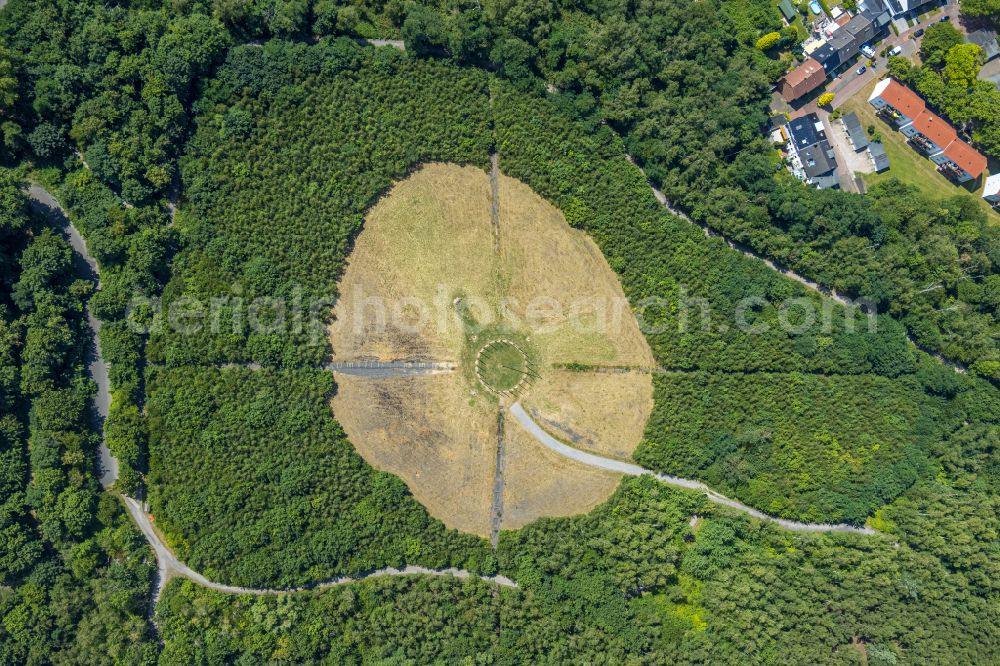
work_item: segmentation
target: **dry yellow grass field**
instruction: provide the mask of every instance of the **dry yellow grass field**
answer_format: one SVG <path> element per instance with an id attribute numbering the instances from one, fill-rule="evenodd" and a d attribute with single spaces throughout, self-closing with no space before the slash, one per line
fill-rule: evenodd
<path id="1" fill-rule="evenodd" d="M 652 354 L 632 315 L 619 282 L 596 245 L 585 233 L 569 226 L 558 209 L 540 197 L 525 184 L 513 178 L 500 177 L 500 214 L 501 244 L 509 278 L 505 296 L 509 299 L 508 308 L 517 318 L 526 322 L 534 344 L 544 355 L 544 361 L 550 364 L 575 362 L 649 366 L 654 364 Z"/>
<path id="2" fill-rule="evenodd" d="M 652 406 L 652 381 L 648 375 L 582 374 L 552 367 L 567 363 L 651 366 L 653 357 L 627 305 L 619 283 L 594 243 L 584 233 L 570 228 L 559 211 L 518 180 L 500 177 L 499 254 L 494 250 L 489 174 L 475 168 L 431 163 L 397 185 L 370 211 L 343 276 L 330 334 L 335 361 L 435 359 L 465 364 L 493 333 L 466 335 L 456 304 L 473 305 L 474 319 L 483 324 L 504 323 L 530 350 L 534 375 L 518 396 L 550 432 L 586 450 L 627 459 L 639 441 Z M 489 534 L 491 494 L 495 463 L 497 398 L 477 381 L 475 373 L 464 367 L 447 375 L 379 379 L 338 376 L 338 391 L 331 408 L 355 447 L 373 466 L 399 475 L 430 512 L 451 527 L 483 535 Z M 510 420 L 507 441 L 503 528 L 517 527 L 540 516 L 561 516 L 587 511 L 612 493 L 620 477 L 586 468 L 549 452 Z M 428 313 L 416 327 L 415 307 L 419 302 Z"/>
<path id="3" fill-rule="evenodd" d="M 587 512 L 606 500 L 614 491 L 621 479 L 621 475 L 589 467 L 562 456 L 546 448 L 538 442 L 513 419 L 508 416 L 505 423 L 506 453 L 503 518 L 501 525 L 502 529 L 517 529 L 543 516 L 557 517 L 574 515 Z"/>
<path id="4" fill-rule="evenodd" d="M 650 376 L 636 373 L 620 374 L 583 373 L 550 368 L 521 400 L 525 408 L 541 426 L 554 436 L 577 448 L 607 457 L 628 460 L 643 436 L 647 419 L 653 408 L 653 389 Z"/>
<path id="5" fill-rule="evenodd" d="M 381 360 L 408 358 L 454 359 L 462 343 L 462 328 L 451 304 L 458 291 L 484 298 L 495 296 L 492 279 L 497 259 L 493 250 L 490 214 L 491 192 L 488 178 L 481 169 L 432 163 L 396 185 L 369 213 L 342 276 L 330 337 L 335 359 L 375 358 Z M 420 302 L 430 311 L 423 325 L 417 327 L 418 319 L 409 316 L 413 304 Z M 413 331 L 381 326 L 377 312 L 384 312 L 386 322 L 398 317 Z"/>
<path id="6" fill-rule="evenodd" d="M 397 474 L 430 513 L 450 527 L 485 536 L 489 534 L 491 494 L 495 468 L 496 426 L 496 408 L 483 402 L 477 407 L 469 405 L 467 389 L 451 375 L 434 375 L 417 378 L 398 377 L 378 379 L 338 376 L 338 391 L 332 402 L 334 413 L 357 451 L 375 468 Z"/>

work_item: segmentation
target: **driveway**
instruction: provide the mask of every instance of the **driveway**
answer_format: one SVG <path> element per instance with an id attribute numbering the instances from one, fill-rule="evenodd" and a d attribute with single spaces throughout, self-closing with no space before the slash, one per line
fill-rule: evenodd
<path id="1" fill-rule="evenodd" d="M 827 135 L 835 152 L 838 165 L 837 171 L 843 191 L 859 192 L 855 174 L 870 173 L 875 169 L 865 150 L 856 152 L 848 136 L 845 125 L 839 120 L 831 120 L 827 114 L 823 119 L 824 123 L 827 128 Z"/>

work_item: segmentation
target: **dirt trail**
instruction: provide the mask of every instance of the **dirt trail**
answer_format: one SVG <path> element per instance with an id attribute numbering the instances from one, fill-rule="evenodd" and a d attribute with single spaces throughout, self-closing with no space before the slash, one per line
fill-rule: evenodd
<path id="1" fill-rule="evenodd" d="M 183 577 L 212 590 L 237 594 L 274 595 L 343 585 L 375 577 L 411 575 L 449 576 L 461 579 L 476 578 L 504 587 L 518 587 L 515 582 L 504 576 L 481 576 L 467 571 L 452 568 L 437 570 L 414 566 L 402 569 L 384 568 L 353 577 L 347 576 L 305 587 L 285 589 L 250 588 L 227 585 L 211 581 L 179 560 L 155 530 L 150 517 L 137 499 L 120 494 L 127 511 L 153 549 L 157 560 L 158 579 L 153 598 L 154 606 L 167 582 L 174 577 Z M 32 207 L 58 225 L 67 236 L 79 263 L 79 271 L 95 280 L 99 277 L 97 263 L 87 250 L 86 244 L 54 197 L 38 184 L 32 184 L 27 191 Z M 101 326 L 100 321 L 90 315 L 88 309 L 88 320 L 93 336 L 93 359 L 89 366 L 89 372 L 99 387 L 94 406 L 102 424 L 108 413 L 110 398 L 108 368 L 101 355 L 98 336 Z M 100 483 L 110 493 L 118 475 L 118 464 L 108 448 L 102 432 L 100 447 L 101 470 Z"/>
<path id="2" fill-rule="evenodd" d="M 840 294 L 836 290 L 825 287 L 792 270 L 778 264 L 743 244 L 733 240 L 703 224 L 695 221 L 683 212 L 675 208 L 663 192 L 647 179 L 648 183 L 657 201 L 669 212 L 679 218 L 701 229 L 706 237 L 716 237 L 722 239 L 728 247 L 741 253 L 745 256 L 761 261 L 770 269 L 801 284 L 811 290 L 832 299 L 842 305 L 850 307 L 863 307 L 864 303 L 860 299 L 856 301 Z M 907 333 L 907 339 L 919 350 L 931 356 L 941 363 L 950 367 L 959 373 L 965 374 L 968 370 L 965 364 L 945 357 L 941 354 L 922 346 L 911 334 Z M 631 155 L 626 154 L 626 158 L 635 165 L 635 162 Z M 644 171 L 636 165 L 644 175 Z"/>
<path id="3" fill-rule="evenodd" d="M 501 399 L 497 420 L 497 439 L 495 463 L 495 470 L 490 512 L 491 520 L 490 542 L 495 550 L 497 546 L 503 512 L 504 480 L 504 463 L 506 458 L 504 428 L 504 405 Z M 499 154 L 494 152 L 490 155 L 491 213 L 491 221 L 494 245 L 494 251 L 498 259 L 502 259 L 500 219 Z M 498 292 L 497 301 L 502 296 Z M 492 107 L 492 94 L 489 101 Z"/>
<path id="4" fill-rule="evenodd" d="M 490 542 L 494 549 L 497 547 L 498 539 L 503 516 L 504 474 L 505 460 L 505 435 L 504 430 L 505 426 L 502 402 L 497 417 L 497 441 L 495 465 L 495 475 L 492 493 Z"/>
<path id="5" fill-rule="evenodd" d="M 540 427 L 523 408 L 518 401 L 509 408 L 511 413 L 521 426 L 543 445 L 555 452 L 586 465 L 631 476 L 651 475 L 666 484 L 703 493 L 714 503 L 729 507 L 758 519 L 771 522 L 786 530 L 802 532 L 849 532 L 867 535 L 874 535 L 879 533 L 870 528 L 843 524 L 824 524 L 804 523 L 773 517 L 722 495 L 714 491 L 702 482 L 658 473 L 634 464 L 602 457 L 573 448 L 557 440 Z"/>
<path id="6" fill-rule="evenodd" d="M 342 361 L 327 364 L 323 367 L 328 371 L 341 374 L 373 378 L 443 374 L 455 371 L 457 367 L 457 363 L 445 361 L 391 361 L 387 362 L 373 361 Z"/>

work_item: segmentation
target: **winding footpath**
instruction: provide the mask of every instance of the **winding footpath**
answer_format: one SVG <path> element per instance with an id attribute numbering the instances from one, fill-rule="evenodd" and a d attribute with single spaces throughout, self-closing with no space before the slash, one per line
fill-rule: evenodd
<path id="1" fill-rule="evenodd" d="M 713 503 L 731 508 L 761 520 L 771 522 L 786 530 L 798 532 L 848 532 L 866 535 L 879 534 L 875 529 L 844 524 L 826 524 L 804 523 L 774 517 L 717 493 L 702 482 L 658 473 L 631 463 L 606 458 L 577 449 L 560 442 L 549 434 L 531 418 L 518 401 L 510 407 L 510 413 L 526 431 L 547 448 L 558 454 L 591 467 L 631 476 L 649 475 L 668 485 L 703 493 Z"/>
<path id="2" fill-rule="evenodd" d="M 464 579 L 477 578 L 501 587 L 516 588 L 518 584 L 504 576 L 482 576 L 463 570 L 452 568 L 438 570 L 415 566 L 409 566 L 402 569 L 384 568 L 353 577 L 346 576 L 299 588 L 254 588 L 234 586 L 211 581 L 179 560 L 158 534 L 143 506 L 135 499 L 119 493 L 129 514 L 153 549 L 157 561 L 158 577 L 153 599 L 154 606 L 166 584 L 172 577 L 182 577 L 209 589 L 224 593 L 259 595 L 277 595 L 338 586 L 378 577 L 421 575 Z M 55 198 L 38 184 L 32 184 L 27 191 L 32 208 L 49 219 L 61 229 L 68 239 L 75 253 L 79 271 L 100 286 L 97 263 L 87 250 L 86 243 Z M 88 370 L 99 389 L 95 398 L 95 409 L 100 427 L 107 417 L 110 404 L 110 390 L 108 368 L 101 354 L 99 343 L 100 321 L 93 317 L 88 308 L 87 316 L 93 337 L 92 358 Z M 100 470 L 100 482 L 105 491 L 110 491 L 118 477 L 118 462 L 108 448 L 102 431 L 99 448 Z"/>
<path id="3" fill-rule="evenodd" d="M 808 289 L 821 295 L 825 296 L 846 307 L 863 307 L 864 303 L 860 300 L 856 301 L 840 294 L 836 290 L 824 286 L 792 270 L 780 265 L 745 245 L 729 238 L 723 234 L 702 223 L 695 221 L 682 211 L 674 207 L 663 192 L 650 181 L 642 168 L 638 166 L 631 155 L 625 154 L 626 159 L 638 168 L 643 175 L 657 200 L 669 213 L 688 223 L 701 229 L 707 238 L 720 238 L 729 248 L 738 252 L 749 258 L 761 261 L 770 269 L 804 286 Z M 965 374 L 969 371 L 966 365 L 943 355 L 920 344 L 913 335 L 907 332 L 906 337 L 914 347 L 932 357 L 938 362 L 951 368 L 957 373 Z"/>
<path id="4" fill-rule="evenodd" d="M 100 289 L 99 275 L 97 263 L 88 253 L 85 242 L 77 229 L 73 227 L 62 208 L 52 195 L 39 185 L 32 183 L 27 192 L 32 208 L 54 222 L 66 236 L 74 251 L 76 268 L 80 274 L 95 282 L 95 289 Z M 110 404 L 110 389 L 108 368 L 101 353 L 99 337 L 101 322 L 92 315 L 88 306 L 86 313 L 88 324 L 92 332 L 93 346 L 88 367 L 89 373 L 97 385 L 97 392 L 94 401 L 98 429 L 103 430 L 103 422 L 108 416 Z M 118 460 L 111 455 L 102 435 L 99 454 L 100 464 L 100 484 L 106 488 L 112 486 L 118 478 Z"/>

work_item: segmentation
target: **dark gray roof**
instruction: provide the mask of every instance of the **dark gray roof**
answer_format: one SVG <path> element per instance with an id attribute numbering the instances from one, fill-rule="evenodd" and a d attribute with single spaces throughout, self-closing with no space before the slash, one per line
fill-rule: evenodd
<path id="1" fill-rule="evenodd" d="M 865 40 L 860 40 L 852 33 L 845 28 L 836 31 L 828 43 L 839 53 L 839 63 L 843 64 L 857 53 L 860 47 Z"/>
<path id="2" fill-rule="evenodd" d="M 966 41 L 969 43 L 974 43 L 978 45 L 983 49 L 986 61 L 988 61 L 1000 55 L 1000 45 L 998 45 L 996 32 L 987 28 L 981 28 L 967 34 Z"/>
<path id="3" fill-rule="evenodd" d="M 803 169 L 807 176 L 811 179 L 827 174 L 833 171 L 837 165 L 833 149 L 825 139 L 813 145 L 799 150 L 799 156 L 802 162 Z"/>
<path id="4" fill-rule="evenodd" d="M 876 27 L 871 18 L 861 12 L 839 29 L 835 31 L 825 46 L 810 54 L 815 59 L 822 64 L 828 73 L 857 55 L 862 45 L 869 42 L 875 37 Z M 834 55 L 826 51 L 816 54 L 827 47 L 836 54 Z"/>
<path id="5" fill-rule="evenodd" d="M 857 37 L 860 41 L 859 45 L 871 39 L 874 35 L 873 21 L 862 13 L 855 16 L 841 29 L 846 30 Z"/>
<path id="6" fill-rule="evenodd" d="M 816 113 L 811 113 L 788 122 L 788 126 L 791 142 L 799 156 L 805 173 L 811 180 L 835 170 L 837 164 L 834 152 L 828 141 L 824 130 L 816 128 L 820 121 Z"/>
<path id="7" fill-rule="evenodd" d="M 875 164 L 876 171 L 880 172 L 888 169 L 890 165 L 888 156 L 885 152 L 883 145 L 879 142 L 871 142 L 868 147 L 869 152 Z"/>
<path id="8" fill-rule="evenodd" d="M 809 55 L 823 66 L 825 71 L 829 72 L 837 67 L 841 62 L 840 53 L 829 43 L 825 43 L 813 51 Z"/>
<path id="9" fill-rule="evenodd" d="M 869 143 L 867 134 L 863 129 L 855 113 L 851 111 L 842 118 L 850 138 L 854 147 L 855 151 L 859 151 L 867 147 Z"/>
<path id="10" fill-rule="evenodd" d="M 788 126 L 792 141 L 797 149 L 804 148 L 818 143 L 820 139 L 820 135 L 815 126 L 819 121 L 817 114 L 812 113 L 789 121 Z"/>
<path id="11" fill-rule="evenodd" d="M 882 0 L 861 0 L 858 4 L 861 10 L 861 12 L 867 15 L 871 18 L 880 14 L 886 10 L 886 7 Z"/>
<path id="12" fill-rule="evenodd" d="M 886 9 L 876 16 L 871 16 L 876 34 L 887 30 L 887 27 L 891 21 L 891 15 Z"/>

